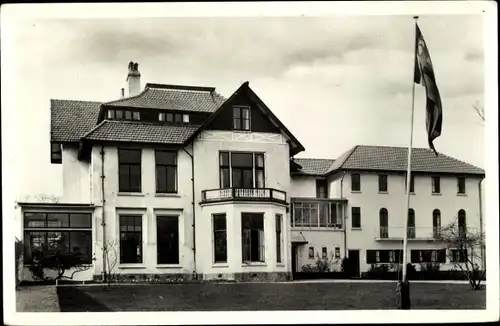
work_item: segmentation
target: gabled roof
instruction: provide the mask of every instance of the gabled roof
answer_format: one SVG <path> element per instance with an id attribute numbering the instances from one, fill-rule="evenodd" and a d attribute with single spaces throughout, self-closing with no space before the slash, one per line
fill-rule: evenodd
<path id="1" fill-rule="evenodd" d="M 52 99 L 51 102 L 51 141 L 58 142 L 76 142 L 92 128 L 97 124 L 101 102 L 64 100 Z"/>
<path id="2" fill-rule="evenodd" d="M 143 91 L 138 94 L 138 95 L 104 103 L 105 106 L 113 106 L 137 108 L 144 108 L 181 111 L 198 112 L 203 112 L 212 113 L 216 111 L 225 100 L 225 98 L 216 92 L 214 87 L 185 86 L 179 85 L 153 84 L 148 83 Z"/>
<path id="3" fill-rule="evenodd" d="M 407 172 L 407 159 L 408 149 L 404 147 L 376 146 L 357 145 L 344 153 L 332 164 L 328 170 L 327 174 L 340 170 L 363 170 L 386 171 L 396 171 Z M 425 148 L 412 148 L 412 164 L 411 168 L 412 172 L 435 173 L 466 174 L 484 175 L 485 171 L 478 167 L 440 153 L 436 156 L 432 150 Z"/>
<path id="4" fill-rule="evenodd" d="M 224 103 L 222 103 L 219 107 L 200 127 L 186 142 L 186 143 L 190 142 L 200 133 L 216 119 L 226 107 L 227 105 L 231 105 L 233 99 L 239 94 L 243 93 L 247 95 L 249 99 L 253 100 L 269 119 L 271 123 L 281 130 L 281 131 L 285 136 L 287 138 L 291 148 L 290 151 L 290 155 L 294 155 L 300 152 L 305 150 L 302 145 L 295 137 L 273 113 L 249 86 L 249 82 L 245 81 Z"/>
<path id="5" fill-rule="evenodd" d="M 328 170 L 335 160 L 331 159 L 324 159 L 302 158 L 296 158 L 292 160 L 301 166 L 296 174 L 312 175 L 319 176 L 324 175 Z"/>
<path id="6" fill-rule="evenodd" d="M 105 120 L 87 133 L 83 138 L 85 140 L 112 142 L 150 143 L 161 144 L 182 144 L 198 129 L 199 125 L 170 125 L 137 121 L 127 121 Z"/>

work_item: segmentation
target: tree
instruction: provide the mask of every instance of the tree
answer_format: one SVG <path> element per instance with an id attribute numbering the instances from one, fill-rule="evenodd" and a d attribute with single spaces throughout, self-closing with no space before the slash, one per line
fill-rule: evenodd
<path id="1" fill-rule="evenodd" d="M 469 228 L 459 225 L 458 218 L 451 223 L 441 229 L 436 238 L 436 242 L 443 243 L 447 251 L 448 259 L 454 264 L 454 269 L 460 271 L 466 277 L 469 282 L 470 286 L 473 290 L 479 290 L 481 282 L 487 270 L 481 270 L 483 255 L 481 255 L 481 250 L 485 243 L 485 234 L 473 228 Z"/>
<path id="2" fill-rule="evenodd" d="M 484 106 L 478 104 L 474 104 L 476 105 L 473 105 L 474 110 L 475 110 L 479 117 L 483 122 L 485 121 L 485 117 Z"/>
<path id="3" fill-rule="evenodd" d="M 118 263 L 118 253 L 117 249 L 118 243 L 116 240 L 109 240 L 104 243 L 102 249 L 104 254 L 103 256 L 105 260 L 105 266 L 103 269 L 103 281 L 108 283 L 108 287 L 113 281 L 116 281 L 117 275 L 114 270 Z"/>

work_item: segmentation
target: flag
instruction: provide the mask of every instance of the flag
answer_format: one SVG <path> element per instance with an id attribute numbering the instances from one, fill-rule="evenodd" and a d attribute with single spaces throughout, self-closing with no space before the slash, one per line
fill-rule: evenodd
<path id="1" fill-rule="evenodd" d="M 429 146 L 437 156 L 437 152 L 433 144 L 434 139 L 435 139 L 441 135 L 442 123 L 442 105 L 439 91 L 436 83 L 433 66 L 431 60 L 428 48 L 418 25 L 416 25 L 416 37 L 414 77 L 414 82 L 422 85 L 425 87 L 427 100 L 426 105 L 426 126 L 427 130 Z"/>

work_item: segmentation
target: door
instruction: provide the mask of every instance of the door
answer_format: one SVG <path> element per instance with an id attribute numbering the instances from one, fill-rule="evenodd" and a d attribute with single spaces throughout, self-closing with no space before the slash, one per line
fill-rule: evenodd
<path id="1" fill-rule="evenodd" d="M 292 245 L 291 260 L 292 270 L 292 274 L 295 274 L 296 272 L 296 267 L 297 261 L 296 263 L 297 257 L 297 247 L 296 245 Z"/>
<path id="2" fill-rule="evenodd" d="M 351 265 L 353 275 L 351 276 L 355 277 L 359 277 L 360 271 L 360 263 L 359 250 L 348 250 L 349 263 L 353 265 Z"/>

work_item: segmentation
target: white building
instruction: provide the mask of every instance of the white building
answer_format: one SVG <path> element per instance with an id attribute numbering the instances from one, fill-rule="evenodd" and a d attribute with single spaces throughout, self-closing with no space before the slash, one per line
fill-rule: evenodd
<path id="1" fill-rule="evenodd" d="M 157 279 L 180 278 L 248 280 L 252 279 L 285 280 L 304 265 L 315 262 L 309 258 L 309 251 L 330 253 L 339 258 L 348 255 L 359 262 L 359 270 L 365 271 L 374 256 L 381 263 L 388 251 L 400 247 L 405 192 L 404 183 L 405 150 L 397 148 L 357 146 L 335 160 L 292 159 L 305 149 L 245 82 L 227 100 L 209 87 L 149 84 L 140 92 L 140 75 L 137 64 L 129 63 L 129 97 L 106 103 L 51 100 L 51 158 L 53 164 L 63 164 L 63 197 L 53 202 L 17 202 L 25 249 L 22 279 L 32 278 L 28 268 L 34 253 L 80 253 L 88 264 L 88 269 L 74 274 L 74 279 L 85 280 L 102 277 L 104 270 L 118 275 L 122 278 Z M 415 186 L 412 203 L 415 214 L 415 237 L 410 242 L 410 249 L 432 250 L 433 209 L 440 209 L 443 224 L 463 209 L 467 215 L 467 226 L 479 225 L 480 218 L 478 185 L 484 174 L 483 170 L 443 155 L 436 157 L 427 150 L 417 149 L 414 154 Z M 388 220 L 380 229 L 379 214 L 382 207 L 387 210 Z M 441 188 L 431 188 L 432 177 L 439 177 Z M 387 185 L 383 190 L 376 180 Z"/>

